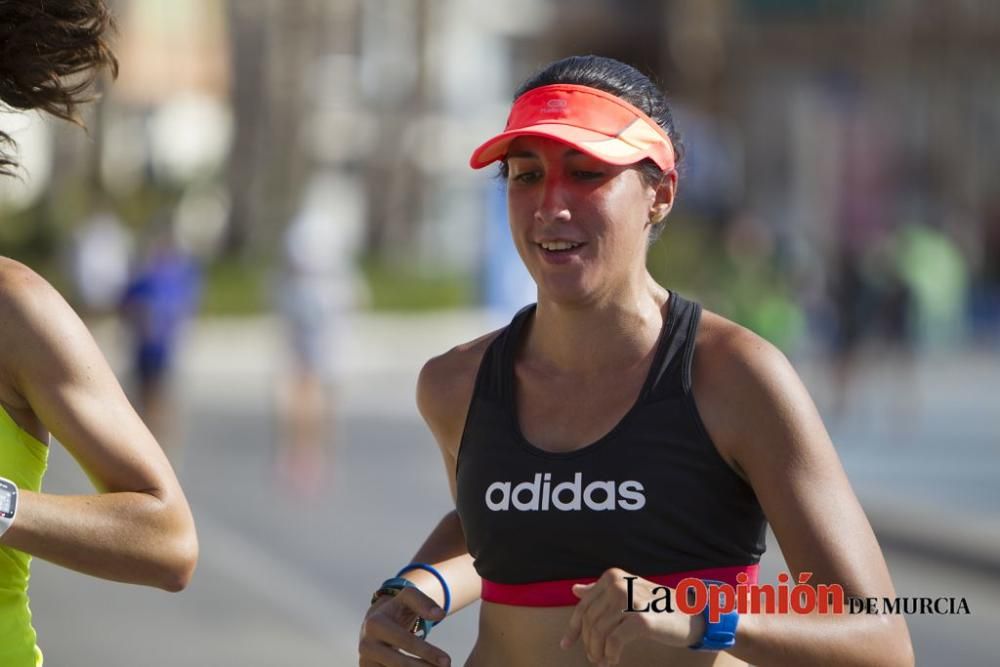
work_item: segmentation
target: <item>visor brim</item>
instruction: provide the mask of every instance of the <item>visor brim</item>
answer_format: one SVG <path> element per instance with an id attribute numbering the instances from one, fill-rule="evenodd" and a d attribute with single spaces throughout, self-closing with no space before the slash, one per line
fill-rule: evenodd
<path id="1" fill-rule="evenodd" d="M 496 161 L 504 158 L 512 141 L 521 136 L 538 136 L 557 140 L 595 158 L 614 165 L 627 165 L 636 163 L 649 156 L 650 151 L 639 148 L 616 137 L 571 125 L 556 123 L 544 123 L 507 131 L 492 137 L 474 151 L 470 159 L 470 166 L 474 169 L 481 169 Z"/>

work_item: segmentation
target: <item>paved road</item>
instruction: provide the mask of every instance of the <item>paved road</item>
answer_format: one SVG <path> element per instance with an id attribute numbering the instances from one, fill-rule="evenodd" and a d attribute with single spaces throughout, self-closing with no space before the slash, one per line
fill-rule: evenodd
<path id="1" fill-rule="evenodd" d="M 200 334 L 185 364 L 183 399 L 187 447 L 178 468 L 199 523 L 202 550 L 199 569 L 189 589 L 180 595 L 110 584 L 71 573 L 36 561 L 32 586 L 34 611 L 48 665 L 261 667 L 356 664 L 353 652 L 357 627 L 373 586 L 407 559 L 450 502 L 438 456 L 411 403 L 417 360 L 435 351 L 440 340 L 457 340 L 478 321 L 422 329 L 418 321 L 407 326 L 409 350 L 379 346 L 399 334 L 397 325 L 384 321 L 353 342 L 352 354 L 365 347 L 368 361 L 347 369 L 337 433 L 330 438 L 336 455 L 328 487 L 312 501 L 290 494 L 277 483 L 271 463 L 274 428 L 270 383 L 276 362 L 248 332 L 217 327 Z M 994 633 L 1000 618 L 1000 581 L 906 552 L 891 551 L 888 555 L 899 595 L 967 597 L 972 616 L 910 618 L 920 665 L 995 665 Z M 859 437 L 844 449 L 846 468 L 864 480 L 865 490 L 879 487 L 873 471 L 890 459 Z M 434 638 L 457 659 L 468 653 L 475 628 L 475 610 L 466 610 L 435 630 Z M 55 447 L 47 488 L 52 491 L 86 490 L 87 484 L 64 451 Z M 952 430 L 954 439 L 983 447 L 975 433 L 989 416 L 976 413 L 966 439 Z M 929 480 L 942 461 L 924 456 L 922 444 L 920 456 L 902 457 L 910 467 L 924 457 Z M 773 574 L 783 568 L 773 539 L 764 570 Z M 920 431 L 941 428 L 932 413 Z M 865 433 L 861 426 L 847 421 L 843 430 Z M 978 491 L 970 494 L 970 505 L 979 507 Z M 1000 478 L 987 471 L 985 482 Z"/>

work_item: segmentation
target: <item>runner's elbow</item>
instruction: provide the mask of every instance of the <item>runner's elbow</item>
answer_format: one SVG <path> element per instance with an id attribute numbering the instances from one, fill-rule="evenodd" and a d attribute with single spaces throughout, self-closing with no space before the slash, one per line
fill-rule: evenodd
<path id="1" fill-rule="evenodd" d="M 884 629 L 887 636 L 884 644 L 887 648 L 886 660 L 882 663 L 889 667 L 915 667 L 915 657 L 913 647 L 905 621 L 899 618 L 882 618 L 881 621 L 886 625 Z"/>
<path id="2" fill-rule="evenodd" d="M 180 592 L 188 586 L 196 568 L 199 554 L 199 547 L 197 537 L 192 528 L 189 535 L 185 535 L 174 539 L 170 551 L 169 557 L 164 560 L 159 569 L 159 579 L 156 586 L 168 592 Z"/>
<path id="3" fill-rule="evenodd" d="M 900 667 L 915 667 L 915 656 L 912 643 L 907 635 L 900 640 L 895 659 L 893 665 Z"/>

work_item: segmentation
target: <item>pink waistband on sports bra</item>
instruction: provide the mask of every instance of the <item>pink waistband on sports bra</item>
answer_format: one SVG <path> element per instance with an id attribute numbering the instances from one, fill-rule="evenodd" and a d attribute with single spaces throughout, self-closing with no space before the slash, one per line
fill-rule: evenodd
<path id="1" fill-rule="evenodd" d="M 573 606 L 579 601 L 572 591 L 572 585 L 593 583 L 597 578 L 583 578 L 547 581 L 522 584 L 502 584 L 483 579 L 481 596 L 484 601 L 495 603 L 520 606 L 541 607 Z M 674 587 L 684 578 L 693 578 L 715 580 L 737 586 L 737 574 L 747 573 L 747 584 L 757 584 L 759 565 L 752 565 L 711 568 L 644 577 L 643 578 L 663 586 Z"/>

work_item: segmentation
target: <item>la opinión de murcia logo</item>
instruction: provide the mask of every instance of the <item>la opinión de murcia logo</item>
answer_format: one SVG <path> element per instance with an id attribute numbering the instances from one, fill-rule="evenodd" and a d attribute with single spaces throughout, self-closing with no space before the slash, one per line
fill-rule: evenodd
<path id="1" fill-rule="evenodd" d="M 617 510 L 634 511 L 642 509 L 646 502 L 643 484 L 634 480 L 619 482 L 611 480 L 594 481 L 584 485 L 582 473 L 576 473 L 571 481 L 564 481 L 553 485 L 551 473 L 536 473 L 531 480 L 515 484 L 511 481 L 496 481 L 488 486 L 485 493 L 485 501 L 487 508 L 494 512 L 519 511 L 527 512 L 556 510 L 568 512 L 581 511 L 585 508 L 594 511 L 612 511 Z"/>
<path id="2" fill-rule="evenodd" d="M 823 614 L 904 614 L 971 615 L 967 600 L 963 597 L 848 597 L 840 584 L 808 585 L 813 573 L 803 572 L 798 575 L 797 584 L 790 586 L 791 576 L 785 572 L 778 575 L 778 584 L 751 584 L 746 573 L 740 572 L 736 577 L 737 585 L 686 577 L 678 583 L 672 597 L 668 587 L 658 586 L 652 588 L 653 598 L 640 608 L 635 605 L 634 590 L 635 575 L 626 577 L 628 607 L 622 611 L 636 613 L 671 613 L 676 610 L 689 615 L 702 614 L 707 608 L 711 622 L 718 622 L 722 614 L 737 611 L 741 614 L 752 613 L 785 614 L 809 614 L 815 612 Z"/>

